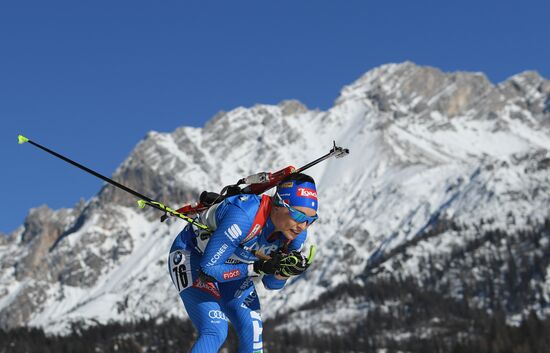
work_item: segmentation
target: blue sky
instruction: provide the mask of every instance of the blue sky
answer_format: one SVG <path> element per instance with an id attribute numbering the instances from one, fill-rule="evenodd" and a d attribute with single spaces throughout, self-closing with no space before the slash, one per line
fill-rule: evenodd
<path id="1" fill-rule="evenodd" d="M 81 198 L 89 199 L 101 188 L 101 181 L 30 146 L 16 144 L 20 133 L 109 176 L 148 131 L 171 131 L 180 126 L 201 126 L 218 111 L 260 103 L 275 104 L 284 99 L 298 99 L 311 108 L 328 109 L 337 97 L 342 86 L 352 82 L 368 70 L 386 63 L 410 60 L 418 64 L 434 66 L 446 71 L 483 71 L 495 84 L 524 70 L 535 70 L 550 79 L 550 2 L 546 1 L 329 1 L 239 1 L 22 1 L 0 2 L 0 155 L 1 175 L 0 232 L 9 233 L 22 223 L 29 209 L 47 203 L 51 208 L 72 207 Z"/>

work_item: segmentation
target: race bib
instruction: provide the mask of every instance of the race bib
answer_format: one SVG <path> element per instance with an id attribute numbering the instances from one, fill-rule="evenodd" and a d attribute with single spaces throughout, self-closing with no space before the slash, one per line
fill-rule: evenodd
<path id="1" fill-rule="evenodd" d="M 170 272 L 171 278 L 178 292 L 179 293 L 185 289 L 193 285 L 193 281 L 191 267 L 191 253 L 188 251 L 179 249 L 169 254 Z"/>

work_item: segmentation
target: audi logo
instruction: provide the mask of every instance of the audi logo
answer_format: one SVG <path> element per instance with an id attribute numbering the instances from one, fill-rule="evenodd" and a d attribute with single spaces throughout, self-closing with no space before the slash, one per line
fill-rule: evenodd
<path id="1" fill-rule="evenodd" d="M 211 319 L 219 319 L 228 321 L 225 315 L 222 311 L 218 310 L 210 310 L 208 314 Z"/>

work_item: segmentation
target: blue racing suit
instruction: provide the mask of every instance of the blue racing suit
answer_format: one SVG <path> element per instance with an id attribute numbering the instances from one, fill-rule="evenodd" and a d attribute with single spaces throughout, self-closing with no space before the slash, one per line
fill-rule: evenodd
<path id="1" fill-rule="evenodd" d="M 227 335 L 227 320 L 231 321 L 238 335 L 239 341 L 238 353 L 263 353 L 262 334 L 262 324 L 259 299 L 254 286 L 252 264 L 258 259 L 247 249 L 262 250 L 266 256 L 286 246 L 288 251 L 300 250 L 307 236 L 307 230 L 300 233 L 290 244 L 281 232 L 274 232 L 275 228 L 269 217 L 258 235 L 250 239 L 246 239 L 260 206 L 261 197 L 254 195 L 238 195 L 227 198 L 221 203 L 213 206 L 200 217 L 199 221 L 216 230 L 209 236 L 203 234 L 191 225 L 186 226 L 173 242 L 169 257 L 169 269 L 172 280 L 194 325 L 199 332 L 199 336 L 192 349 L 192 353 L 218 352 Z M 273 275 L 264 275 L 262 279 L 263 285 L 268 289 L 281 289 L 287 280 L 278 279 Z"/>

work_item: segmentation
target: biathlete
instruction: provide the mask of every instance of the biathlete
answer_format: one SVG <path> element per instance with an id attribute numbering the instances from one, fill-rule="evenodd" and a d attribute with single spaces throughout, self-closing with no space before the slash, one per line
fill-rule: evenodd
<path id="1" fill-rule="evenodd" d="M 306 174 L 296 173 L 288 176 L 278 185 L 274 196 L 244 194 L 232 196 L 213 206 L 200 215 L 200 222 L 207 225 L 213 232 L 207 234 L 191 224 L 187 225 L 173 242 L 168 259 L 170 275 L 188 314 L 199 334 L 191 353 L 218 352 L 226 338 L 229 319 L 235 328 L 239 339 L 238 353 L 259 353 L 263 351 L 260 305 L 253 278 L 259 276 L 266 289 L 275 290 L 283 288 L 288 278 L 302 274 L 312 262 L 314 247 L 307 258 L 301 251 L 307 236 L 307 229 L 317 218 L 318 199 L 314 180 Z"/>

